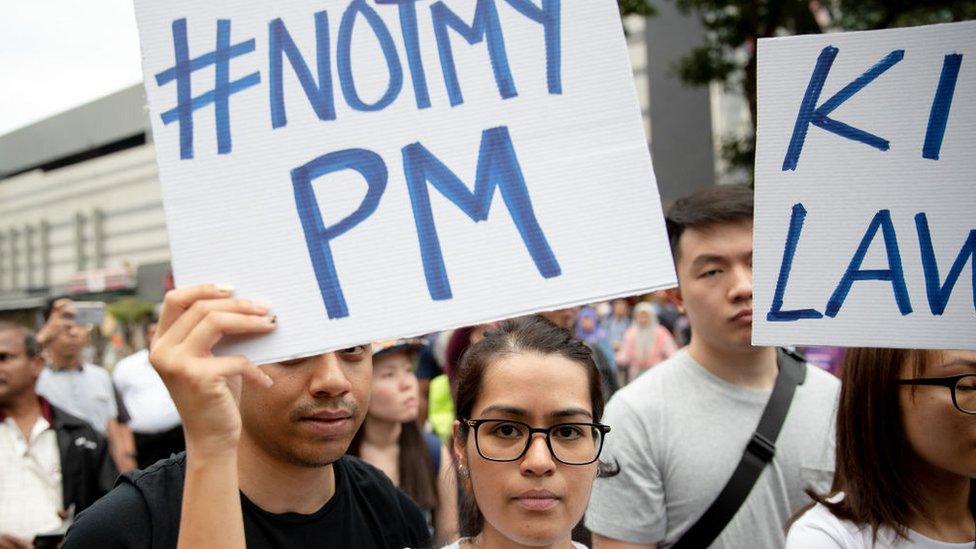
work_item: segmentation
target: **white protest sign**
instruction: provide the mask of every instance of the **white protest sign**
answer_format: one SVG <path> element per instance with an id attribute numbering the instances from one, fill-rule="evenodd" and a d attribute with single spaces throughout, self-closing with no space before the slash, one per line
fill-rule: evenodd
<path id="1" fill-rule="evenodd" d="M 976 21 L 911 28 L 760 40 L 759 50 L 759 119 L 757 144 L 753 343 L 762 345 L 781 344 L 976 349 L 976 100 Z"/>
<path id="2" fill-rule="evenodd" d="M 274 334 L 221 348 L 265 363 L 379 339 L 416 334 L 673 286 L 675 277 L 616 2 L 544 0 L 370 1 L 361 0 L 217 2 L 136 0 L 144 70 L 177 285 L 210 282 L 234 285 L 239 296 L 269 302 L 280 323 Z"/>

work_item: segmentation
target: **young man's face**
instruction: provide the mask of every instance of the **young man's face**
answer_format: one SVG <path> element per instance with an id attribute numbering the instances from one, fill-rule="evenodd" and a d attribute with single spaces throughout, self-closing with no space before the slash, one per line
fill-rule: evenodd
<path id="1" fill-rule="evenodd" d="M 321 467 L 336 461 L 346 452 L 368 409 L 372 372 L 371 348 L 368 344 L 312 357 L 261 366 L 262 370 L 274 380 L 273 386 L 267 389 L 243 388 L 240 404 L 243 427 L 243 436 L 271 457 L 291 464 L 307 467 Z"/>
<path id="2" fill-rule="evenodd" d="M 36 382 L 43 368 L 43 362 L 40 357 L 29 358 L 24 347 L 24 334 L 18 330 L 9 329 L 0 331 L 0 405 L 6 405 L 18 398 L 26 391 L 33 393 Z"/>
<path id="3" fill-rule="evenodd" d="M 733 351 L 751 345 L 752 313 L 752 264 L 753 238 L 751 220 L 713 225 L 702 228 L 688 228 L 682 234 L 678 243 L 678 260 L 676 265 L 679 287 L 673 294 L 677 303 L 688 316 L 692 329 L 693 344 L 703 344 L 715 350 Z"/>

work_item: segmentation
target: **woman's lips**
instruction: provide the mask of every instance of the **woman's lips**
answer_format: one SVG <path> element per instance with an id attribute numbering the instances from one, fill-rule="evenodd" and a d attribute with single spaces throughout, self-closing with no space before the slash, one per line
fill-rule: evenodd
<path id="1" fill-rule="evenodd" d="M 525 510 L 534 511 L 544 511 L 554 508 L 559 502 L 559 498 L 554 494 L 546 490 L 531 490 L 520 495 L 514 498 L 517 504 Z"/>

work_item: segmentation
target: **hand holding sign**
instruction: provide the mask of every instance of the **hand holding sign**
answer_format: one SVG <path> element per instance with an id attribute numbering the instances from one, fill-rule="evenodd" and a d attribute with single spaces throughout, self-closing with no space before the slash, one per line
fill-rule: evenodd
<path id="1" fill-rule="evenodd" d="M 182 418 L 188 450 L 204 455 L 236 453 L 241 427 L 241 420 L 238 408 L 242 383 L 245 379 L 258 386 L 269 387 L 273 382 L 260 368 L 242 356 L 214 357 L 212 348 L 226 335 L 257 335 L 272 332 L 276 326 L 274 317 L 269 317 L 267 308 L 246 300 L 232 299 L 229 291 L 212 285 L 203 285 L 170 291 L 166 295 L 156 333 L 151 348 L 150 360 L 166 385 Z"/>

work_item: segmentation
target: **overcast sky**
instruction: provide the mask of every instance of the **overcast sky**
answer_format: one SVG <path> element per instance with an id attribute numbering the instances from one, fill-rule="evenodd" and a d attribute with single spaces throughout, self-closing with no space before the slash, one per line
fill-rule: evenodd
<path id="1" fill-rule="evenodd" d="M 137 83 L 141 82 L 140 53 L 132 0 L 0 0 L 0 123 L 0 135 Z"/>

